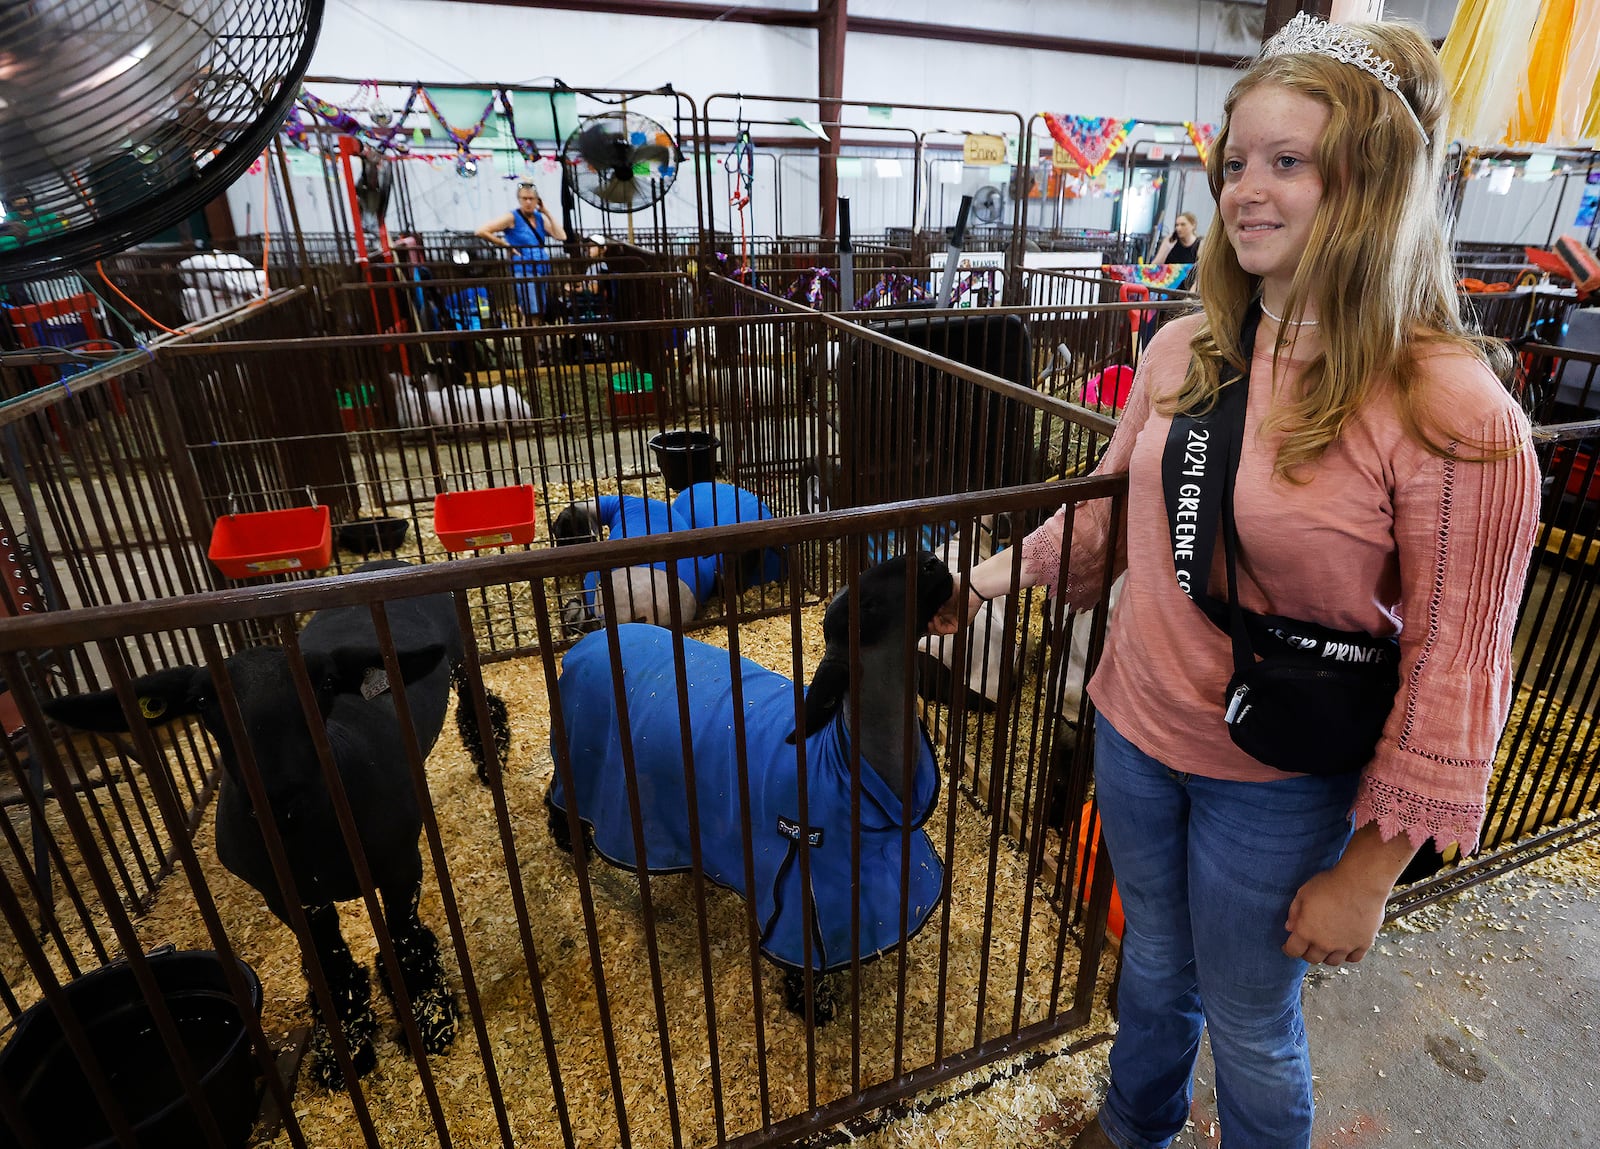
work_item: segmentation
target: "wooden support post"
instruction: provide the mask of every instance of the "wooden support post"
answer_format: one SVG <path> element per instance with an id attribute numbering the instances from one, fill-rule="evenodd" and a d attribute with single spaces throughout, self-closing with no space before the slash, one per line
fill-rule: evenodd
<path id="1" fill-rule="evenodd" d="M 820 235 L 826 239 L 836 235 L 838 190 L 837 159 L 841 141 L 841 106 L 835 101 L 842 97 L 847 19 L 847 0 L 818 0 L 818 77 L 819 119 L 824 124 L 828 139 L 826 143 L 819 141 L 819 191 Z"/>

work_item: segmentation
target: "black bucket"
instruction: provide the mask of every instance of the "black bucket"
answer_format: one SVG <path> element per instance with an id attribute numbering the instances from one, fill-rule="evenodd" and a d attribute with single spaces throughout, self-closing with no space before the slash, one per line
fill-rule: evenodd
<path id="1" fill-rule="evenodd" d="M 208 1145 L 130 967 L 119 961 L 76 979 L 63 987 L 139 1145 L 148 1149 L 204 1149 Z M 218 955 L 211 950 L 152 953 L 147 959 L 226 1146 L 241 1149 L 249 1139 L 259 1107 L 258 1063 Z M 0 1076 L 15 1097 L 40 1149 L 116 1149 L 118 1144 L 48 1002 L 40 1001 L 21 1016 L 11 1039 L 0 1053 Z M 261 982 L 242 961 L 238 967 L 250 989 L 254 1014 L 259 1017 L 262 1000 Z M 0 1145 L 8 1149 L 18 1144 L 0 1118 Z"/>
<path id="2" fill-rule="evenodd" d="M 696 483 L 711 481 L 715 478 L 719 442 L 711 433 L 703 431 L 675 430 L 658 433 L 649 440 L 648 446 L 655 455 L 665 484 L 670 490 L 681 491 Z"/>

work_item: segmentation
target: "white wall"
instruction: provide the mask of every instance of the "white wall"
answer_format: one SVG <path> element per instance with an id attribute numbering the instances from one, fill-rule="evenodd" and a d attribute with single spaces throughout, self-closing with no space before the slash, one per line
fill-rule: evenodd
<path id="1" fill-rule="evenodd" d="M 721 98 L 711 102 L 713 135 L 730 135 L 737 114 L 757 119 L 817 118 L 816 32 L 726 21 L 692 21 L 428 0 L 331 0 L 311 70 L 320 75 L 516 86 L 544 84 L 557 77 L 572 86 L 648 88 L 669 83 L 703 105 L 716 93 L 785 95 L 785 104 Z M 1232 69 L 855 33 L 846 42 L 845 97 L 894 107 L 889 125 L 949 142 L 970 130 L 1016 135 L 1018 120 L 1042 111 L 1167 121 L 1217 121 Z M 1059 36 L 1247 56 L 1258 45 L 1260 8 L 1204 0 L 849 0 L 850 15 L 959 27 L 975 24 Z M 476 180 L 460 179 L 449 164 L 406 163 L 406 174 L 419 227 L 470 230 L 512 206 L 511 177 L 531 173 L 552 205 L 558 201 L 557 167 L 483 164 Z M 754 193 L 744 223 L 753 234 L 807 234 L 818 229 L 816 152 L 758 149 Z M 844 151 L 863 158 L 863 178 L 841 180 L 858 233 L 911 225 L 911 153 L 886 147 Z M 927 183 L 920 196 L 934 224 L 953 222 L 958 196 L 994 179 L 989 171 L 973 168 L 956 184 Z M 293 184 L 305 228 L 328 227 L 324 181 L 316 165 L 301 158 Z M 1389 13 L 1418 18 L 1437 37 L 1447 28 L 1456 0 L 1389 0 Z M 246 176 L 229 195 L 237 227 L 260 228 L 261 180 Z M 1066 204 L 1061 222 L 1070 227 L 1109 227 L 1113 210 L 1110 198 L 1086 198 Z M 692 175 L 685 170 L 664 204 L 668 226 L 690 228 L 696 219 Z M 718 166 L 708 202 L 720 229 L 739 231 L 739 217 L 729 213 L 727 183 Z M 867 129 L 885 123 L 861 107 L 844 112 L 847 138 L 898 138 Z M 1208 224 L 1212 207 L 1202 180 L 1190 179 L 1183 204 Z M 580 225 L 587 230 L 625 231 L 624 218 L 587 211 Z M 629 102 L 673 128 L 672 103 L 656 97 Z M 814 0 L 731 0 L 730 9 L 747 3 L 814 11 Z M 900 179 L 880 179 L 873 170 L 875 157 L 901 157 Z M 354 89 L 322 84 L 311 90 L 338 103 L 349 99 Z M 995 110 L 989 113 L 913 111 L 911 103 Z M 756 135 L 799 137 L 797 129 L 756 126 Z M 1112 186 L 1121 186 L 1120 170 L 1112 166 Z M 580 114 L 602 110 L 585 101 Z M 1040 123 L 1036 139 L 1049 145 Z"/>
<path id="2" fill-rule="evenodd" d="M 816 32 L 751 24 L 662 19 L 425 0 L 331 0 L 311 69 L 317 75 L 517 86 L 543 84 L 556 77 L 573 86 L 649 88 L 668 83 L 702 103 L 717 92 L 794 96 L 787 104 L 714 100 L 712 134 L 731 135 L 731 120 L 740 112 L 753 119 L 816 118 Z M 1027 117 L 1041 110 L 1150 119 L 1215 119 L 1229 78 L 1228 70 L 853 33 L 846 47 L 845 96 L 863 101 L 999 109 Z M 975 23 L 1047 34 L 1243 53 L 1253 45 L 1233 6 L 1182 0 L 915 0 L 851 0 L 852 15 L 960 26 Z M 511 206 L 510 176 L 532 174 L 552 204 L 559 200 L 555 167 L 482 164 L 477 179 L 461 179 L 449 164 L 406 163 L 406 177 L 419 227 L 469 230 Z M 758 150 L 755 188 L 745 225 L 756 234 L 772 234 L 780 222 L 786 234 L 813 232 L 817 225 L 817 162 L 813 151 Z M 846 148 L 865 161 L 862 179 L 842 181 L 858 233 L 911 224 L 911 155 L 903 150 Z M 1018 133 L 1016 116 L 914 111 L 897 106 L 890 121 L 904 140 L 921 131 Z M 329 226 L 325 181 L 316 163 L 303 156 L 294 161 L 293 187 L 304 227 L 318 231 Z M 259 230 L 262 210 L 261 180 L 247 176 L 229 193 L 237 227 Z M 668 226 L 689 227 L 695 222 L 692 178 L 685 171 L 665 203 Z M 1087 201 L 1072 205 L 1069 226 L 1103 226 L 1110 216 L 1110 201 Z M 709 202 L 721 228 L 739 229 L 719 166 Z M 957 190 L 971 191 L 991 177 L 974 168 L 945 190 L 952 220 Z M 865 125 L 881 123 L 862 108 L 843 115 L 847 136 L 871 136 Z M 633 100 L 629 106 L 672 125 L 670 101 Z M 900 179 L 878 178 L 873 158 L 900 157 Z M 625 220 L 586 212 L 583 226 L 625 230 Z M 322 84 L 311 89 L 336 103 L 349 100 L 355 89 Z M 814 10 L 814 0 L 758 0 L 762 5 Z M 757 135 L 798 135 L 788 128 L 756 127 Z"/>

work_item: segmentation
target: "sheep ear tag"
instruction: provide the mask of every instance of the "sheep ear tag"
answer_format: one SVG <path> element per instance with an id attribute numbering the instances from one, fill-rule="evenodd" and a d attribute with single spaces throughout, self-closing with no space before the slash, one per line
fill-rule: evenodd
<path id="1" fill-rule="evenodd" d="M 167 700 L 163 697 L 157 696 L 140 696 L 138 700 L 141 715 L 147 720 L 152 720 L 160 718 L 167 712 L 168 706 Z"/>
<path id="2" fill-rule="evenodd" d="M 364 700 L 371 700 L 389 691 L 390 685 L 385 669 L 381 667 L 369 667 L 365 672 L 359 689 Z"/>

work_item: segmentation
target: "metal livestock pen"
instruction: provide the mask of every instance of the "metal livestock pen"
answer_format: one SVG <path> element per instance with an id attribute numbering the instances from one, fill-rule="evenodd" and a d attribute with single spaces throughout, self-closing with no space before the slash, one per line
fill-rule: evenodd
<path id="1" fill-rule="evenodd" d="M 937 538 L 961 558 L 1000 516 L 1031 522 L 1069 498 L 1122 497 L 1119 481 L 1080 480 L 893 502 L 892 475 L 881 475 L 870 506 L 802 514 L 817 451 L 885 450 L 825 431 L 840 413 L 916 386 L 950 415 L 917 431 L 944 491 L 985 485 L 956 425 L 961 412 L 983 409 L 1027 439 L 1030 479 L 1070 470 L 1064 449 L 1092 452 L 1102 418 L 871 331 L 801 313 L 600 324 L 623 368 L 658 367 L 654 410 L 614 410 L 608 380 L 558 354 L 561 328 L 304 336 L 343 313 L 337 303 L 296 288 L 216 325 L 7 408 L 8 531 L 25 544 L 6 601 L 32 607 L 0 633 L 0 662 L 24 735 L 10 744 L 2 910 L 11 932 L 0 997 L 13 1017 L 42 998 L 70 1020 L 61 989 L 72 977 L 120 956 L 143 978 L 148 950 L 166 943 L 239 955 L 266 984 L 262 1018 L 246 1035 L 287 1143 L 397 1145 L 428 1135 L 443 1144 L 772 1143 L 815 1131 L 1084 1025 L 1094 996 L 1110 880 L 1091 883 L 1075 849 L 1085 812 L 1087 747 L 1068 746 L 1060 716 L 1080 719 L 1081 697 L 1069 693 L 1067 623 L 1039 594 L 1019 593 L 1002 621 L 998 705 L 950 690 L 895 719 L 926 724 L 945 784 L 927 825 L 948 877 L 930 925 L 876 962 L 851 961 L 840 1020 L 823 1029 L 781 1012 L 775 971 L 756 956 L 741 903 L 696 874 L 628 877 L 552 847 L 540 798 L 552 775 L 573 769 L 555 740 L 557 667 L 571 639 L 554 615 L 561 593 L 589 569 L 769 546 L 788 555 L 783 582 L 723 597 L 684 631 L 803 683 L 817 660 L 822 605 L 882 555 Z M 280 928 L 251 889 L 222 870 L 204 811 L 225 772 L 217 744 L 194 722 L 150 725 L 134 701 L 126 735 L 73 737 L 47 722 L 39 700 L 79 689 L 127 690 L 138 676 L 185 663 L 209 668 L 222 700 L 235 694 L 223 658 L 252 644 L 294 651 L 306 613 L 350 604 L 368 608 L 433 591 L 451 595 L 467 641 L 465 696 L 480 706 L 487 687 L 511 701 L 514 741 L 481 784 L 451 738 L 426 759 L 413 736 L 408 769 L 425 822 L 423 919 L 440 928 L 464 1027 L 450 1053 L 412 1063 L 390 1056 L 408 1037 L 380 1039 L 379 1070 L 340 1094 L 286 1087 L 278 1053 L 314 1015 L 296 971 L 303 965 L 316 1003 L 332 992 L 300 918 Z M 582 484 L 662 492 L 645 433 L 706 427 L 720 439 L 722 477 L 759 492 L 781 518 L 572 548 L 548 548 L 551 502 Z M 264 586 L 232 585 L 204 557 L 211 524 L 231 512 L 304 506 L 306 486 L 342 525 L 380 506 L 411 524 L 400 552 L 418 566 L 333 580 L 278 573 Z M 538 537 L 533 546 L 452 562 L 432 537 L 427 509 L 439 491 L 519 479 L 540 489 Z M 468 340 L 497 358 L 463 383 L 470 404 L 486 386 L 511 385 L 531 408 L 522 416 L 407 428 L 397 416 L 396 387 L 411 387 L 423 350 Z M 359 959 L 391 973 L 398 958 L 369 880 Z M 270 766 L 243 754 L 231 783 L 248 791 L 265 829 Z M 375 384 L 371 415 L 342 419 L 337 391 Z M 831 341 L 841 346 L 838 371 L 818 377 L 814 354 Z M 111 1084 L 118 1067 L 86 1058 L 90 1086 Z M 0 1113 L 15 1122 L 26 1105 L 0 1086 Z M 399 674 L 393 643 L 382 641 L 373 662 Z M 692 362 L 704 373 L 693 400 L 682 376 Z M 708 334 L 741 351 L 717 364 Z M 345 846 L 360 856 L 360 840 L 344 809 Z M 1099 637 L 1104 608 L 1078 622 Z M 37 380 L 8 379 L 13 395 Z"/>

